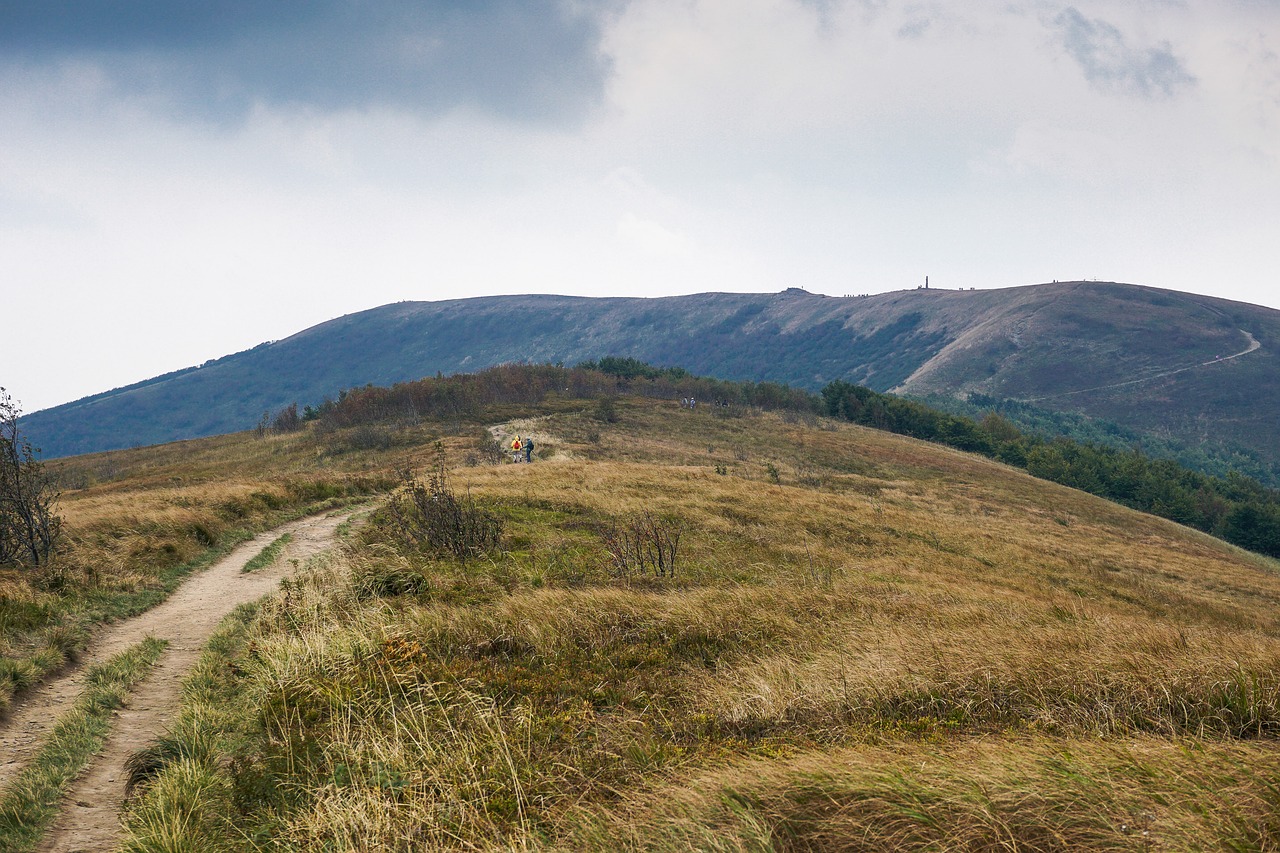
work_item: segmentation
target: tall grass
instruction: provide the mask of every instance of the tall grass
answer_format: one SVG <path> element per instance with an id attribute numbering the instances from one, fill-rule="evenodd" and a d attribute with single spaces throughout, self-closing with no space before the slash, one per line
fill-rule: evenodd
<path id="1" fill-rule="evenodd" d="M 310 564 L 253 612 L 242 612 L 189 685 L 182 718 L 139 761 L 139 791 L 128 818 L 130 850 L 532 849 L 736 850 L 1271 849 L 1277 840 L 1275 739 L 1280 718 L 1280 576 L 1271 562 L 978 458 L 856 428 L 778 419 L 746 410 L 718 418 L 620 398 L 614 424 L 560 408 L 537 422 L 541 463 L 466 467 L 451 476 L 503 525 L 499 548 L 466 561 L 435 557 L 396 536 L 391 514 L 376 511 L 344 551 Z M 681 518 L 680 567 L 674 576 L 618 572 L 601 525 L 646 515 Z M 475 448 L 471 431 L 444 442 L 458 461 Z"/>
<path id="2" fill-rule="evenodd" d="M 786 760 L 739 760 L 724 768 L 671 778 L 644 791 L 625 794 L 620 802 L 579 809 L 558 849 L 733 851 L 816 850 L 865 851 L 917 850 L 1036 851 L 1272 850 L 1280 843 L 1280 764 L 1271 745 L 1170 742 L 1143 738 L 1121 742 L 1021 738 L 940 745 L 905 743 L 802 753 Z"/>

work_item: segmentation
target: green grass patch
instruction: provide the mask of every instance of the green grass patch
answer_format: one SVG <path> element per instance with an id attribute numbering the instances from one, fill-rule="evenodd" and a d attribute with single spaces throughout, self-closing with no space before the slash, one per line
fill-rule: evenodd
<path id="1" fill-rule="evenodd" d="M 124 831 L 119 850 L 128 851 L 178 850 L 236 851 L 252 847 L 231 822 L 237 813 L 234 800 L 235 792 L 220 762 L 235 751 L 240 732 L 251 724 L 251 710 L 245 707 L 240 692 L 245 646 L 261 605 L 255 602 L 240 606 L 225 619 L 209 641 L 183 687 L 183 706 L 165 734 L 127 760 L 128 786 L 134 794 L 123 817 Z"/>
<path id="2" fill-rule="evenodd" d="M 292 534 L 286 532 L 264 548 L 244 565 L 241 571 L 247 573 L 256 571 L 274 564 L 279 558 L 284 549 L 292 540 Z"/>
<path id="3" fill-rule="evenodd" d="M 168 644 L 164 641 L 149 637 L 136 646 L 89 670 L 84 691 L 72 709 L 54 727 L 47 741 L 30 765 L 17 776 L 0 798 L 0 849 L 16 853 L 34 849 L 58 812 L 57 802 L 70 784 L 101 748 L 110 731 L 112 712 L 121 705 L 132 687 L 147 674 Z"/>

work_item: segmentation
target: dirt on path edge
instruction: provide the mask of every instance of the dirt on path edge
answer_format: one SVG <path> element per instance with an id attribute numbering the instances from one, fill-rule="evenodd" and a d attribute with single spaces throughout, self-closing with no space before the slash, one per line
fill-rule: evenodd
<path id="1" fill-rule="evenodd" d="M 44 851 L 107 851 L 113 849 L 119 832 L 119 812 L 124 800 L 124 760 L 158 736 L 179 705 L 182 683 L 218 624 L 236 607 L 273 592 L 292 568 L 335 544 L 337 528 L 355 513 L 355 509 L 327 515 L 306 517 L 258 535 L 185 582 L 167 600 L 140 615 L 103 629 L 78 665 L 32 692 L 10 713 L 0 729 L 0 748 L 5 756 L 0 767 L 0 785 L 8 784 L 30 761 L 59 717 L 72 707 L 84 686 L 84 675 L 88 667 L 138 643 L 148 635 L 169 641 L 166 652 L 145 680 L 135 688 L 125 707 L 116 712 L 112 733 L 104 747 L 64 796 L 61 812 L 38 849 Z M 247 574 L 241 569 L 266 546 L 288 532 L 293 538 L 273 565 Z"/>

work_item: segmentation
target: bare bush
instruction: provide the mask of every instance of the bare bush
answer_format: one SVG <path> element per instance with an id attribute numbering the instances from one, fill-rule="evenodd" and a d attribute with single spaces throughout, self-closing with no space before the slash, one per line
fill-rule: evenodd
<path id="1" fill-rule="evenodd" d="M 18 420 L 22 410 L 5 389 L 0 388 L 0 564 L 13 562 L 30 566 L 40 566 L 48 561 L 61 532 L 61 518 L 56 511 L 59 494 L 54 479 L 36 455 L 40 451 L 19 431 Z"/>
<path id="2" fill-rule="evenodd" d="M 465 458 L 466 465 L 473 467 L 484 464 L 491 465 L 499 464 L 504 460 L 506 455 L 501 443 L 487 430 L 482 430 L 476 440 L 474 449 L 468 452 Z"/>
<path id="3" fill-rule="evenodd" d="M 271 430 L 278 433 L 296 432 L 303 427 L 303 421 L 298 412 L 296 401 L 278 411 L 271 422 Z"/>
<path id="4" fill-rule="evenodd" d="M 627 523 L 614 522 L 597 528 L 600 537 L 611 557 L 615 571 L 619 576 L 626 577 L 634 573 L 646 574 L 652 572 L 655 577 L 675 577 L 680 541 L 684 532 L 684 524 L 677 519 L 655 515 L 646 511 Z"/>

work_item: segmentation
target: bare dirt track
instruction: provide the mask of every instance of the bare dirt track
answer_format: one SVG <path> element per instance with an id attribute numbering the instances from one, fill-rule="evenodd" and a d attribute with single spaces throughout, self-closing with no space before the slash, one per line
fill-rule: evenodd
<path id="1" fill-rule="evenodd" d="M 86 666 L 106 660 L 151 635 L 170 643 L 159 663 L 117 713 L 112 732 L 102 752 L 81 775 L 63 801 L 61 814 L 45 838 L 41 851 L 104 851 L 112 849 L 119 827 L 118 814 L 124 799 L 124 760 L 148 743 L 161 731 L 179 703 L 182 682 L 220 621 L 237 606 L 272 592 L 293 566 L 333 545 L 336 529 L 350 514 L 305 518 L 255 537 L 206 570 L 190 578 L 162 604 L 134 618 L 106 628 L 97 635 L 81 664 L 33 692 L 0 723 L 0 787 L 9 782 L 30 760 L 57 719 L 73 705 L 82 688 Z M 270 543 L 287 532 L 293 537 L 277 563 L 252 573 L 243 573 L 244 565 Z"/>

